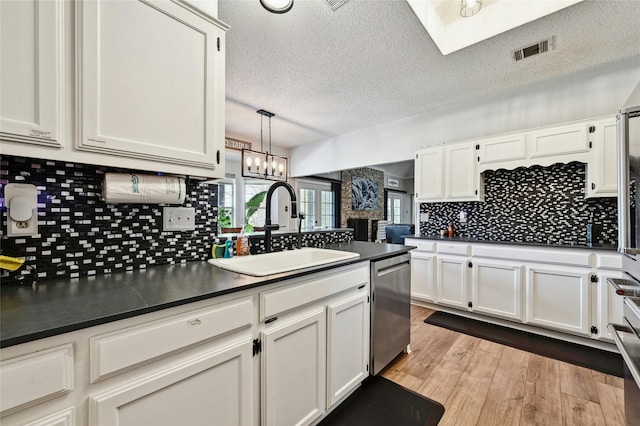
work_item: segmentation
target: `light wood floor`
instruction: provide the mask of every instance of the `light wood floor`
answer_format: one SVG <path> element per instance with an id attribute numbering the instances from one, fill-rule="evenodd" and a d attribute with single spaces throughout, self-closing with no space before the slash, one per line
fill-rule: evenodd
<path id="1" fill-rule="evenodd" d="M 443 404 L 446 410 L 439 425 L 543 425 L 547 426 L 560 425 L 624 425 L 623 379 L 595 371 L 427 324 L 422 321 L 435 311 L 412 305 L 411 353 L 402 355 L 382 372 L 383 376 Z"/>

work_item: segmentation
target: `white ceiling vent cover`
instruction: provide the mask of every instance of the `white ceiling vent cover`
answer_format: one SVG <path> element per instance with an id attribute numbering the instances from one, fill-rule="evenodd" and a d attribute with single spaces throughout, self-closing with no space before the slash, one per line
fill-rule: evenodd
<path id="1" fill-rule="evenodd" d="M 553 49 L 553 39 L 552 37 L 542 40 L 536 43 L 514 50 L 511 53 L 512 58 L 516 61 L 520 61 L 529 57 L 548 52 Z"/>
<path id="2" fill-rule="evenodd" d="M 326 2 L 333 11 L 335 11 L 349 1 L 347 0 L 325 0 Z"/>

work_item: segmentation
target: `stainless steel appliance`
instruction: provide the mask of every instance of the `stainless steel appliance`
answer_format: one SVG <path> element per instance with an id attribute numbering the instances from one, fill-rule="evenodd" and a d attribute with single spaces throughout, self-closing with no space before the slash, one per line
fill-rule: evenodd
<path id="1" fill-rule="evenodd" d="M 609 281 L 618 294 L 623 296 L 623 313 L 624 325 L 609 324 L 608 328 L 624 360 L 625 382 L 624 388 L 625 398 L 625 420 L 627 425 L 640 425 L 640 296 L 640 246 L 640 209 L 636 206 L 640 198 L 640 106 L 625 109 L 618 116 L 619 183 L 618 181 L 619 244 L 623 259 L 623 279 Z"/>
<path id="2" fill-rule="evenodd" d="M 370 375 L 376 375 L 399 354 L 408 349 L 410 341 L 410 283 L 411 279 L 410 254 L 404 255 L 371 262 L 371 322 Z"/>

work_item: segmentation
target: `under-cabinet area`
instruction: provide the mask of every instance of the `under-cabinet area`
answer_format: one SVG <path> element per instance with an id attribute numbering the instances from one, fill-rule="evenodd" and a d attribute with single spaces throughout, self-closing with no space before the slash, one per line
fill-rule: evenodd
<path id="1" fill-rule="evenodd" d="M 607 332 L 607 323 L 622 323 L 622 299 L 607 282 L 607 278 L 621 277 L 621 256 L 614 251 L 600 250 L 585 248 L 550 248 L 503 244 L 489 244 L 454 242 L 406 238 L 406 244 L 417 247 L 412 252 L 412 298 L 416 303 L 443 309 L 454 308 L 458 313 L 478 314 L 487 319 L 505 320 L 502 324 L 516 326 L 536 326 L 528 330 L 539 332 L 546 330 L 560 333 L 568 338 L 572 335 L 611 342 L 612 338 Z"/>
<path id="2" fill-rule="evenodd" d="M 362 261 L 348 265 L 187 304 L 3 348 L 0 369 L 2 392 L 0 407 L 3 425 L 133 425 L 220 424 L 255 425 L 310 424 L 336 405 L 368 376 L 369 348 L 369 261 Z"/>

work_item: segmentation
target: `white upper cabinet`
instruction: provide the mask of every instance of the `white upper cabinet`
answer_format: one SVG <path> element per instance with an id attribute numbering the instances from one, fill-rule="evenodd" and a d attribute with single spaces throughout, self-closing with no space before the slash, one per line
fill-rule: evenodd
<path id="1" fill-rule="evenodd" d="M 481 196 L 479 189 L 479 177 L 477 172 L 475 144 L 467 143 L 420 150 L 416 153 L 415 166 L 416 174 L 415 178 L 416 196 L 416 201 L 454 201 L 479 200 Z"/>
<path id="2" fill-rule="evenodd" d="M 531 153 L 529 157 L 533 158 L 546 157 L 558 155 L 586 152 L 589 150 L 588 125 L 581 123 L 573 125 L 554 127 L 540 130 L 529 133 Z"/>
<path id="3" fill-rule="evenodd" d="M 225 27 L 179 3 L 168 1 L 146 1 L 140 0 L 121 2 L 97 0 L 77 3 L 77 36 L 76 45 L 78 66 L 77 87 L 80 105 L 77 109 L 78 138 L 76 142 L 77 149 L 129 157 L 169 162 L 219 171 L 211 175 L 224 175 L 223 157 L 224 139 L 224 87 L 225 57 L 223 52 Z"/>
<path id="4" fill-rule="evenodd" d="M 26 143 L 54 147 L 62 147 L 61 133 L 62 59 L 62 36 L 63 2 L 59 0 L 0 1 L 0 87 L 0 139 L 6 139 L 18 143 Z"/>
<path id="5" fill-rule="evenodd" d="M 587 186 L 586 197 L 617 197 L 617 173 L 618 169 L 617 158 L 617 124 L 615 119 L 608 119 L 594 124 L 595 131 L 592 140 L 592 161 L 589 162 L 587 169 Z"/>
<path id="6" fill-rule="evenodd" d="M 504 162 L 522 160 L 527 158 L 526 140 L 524 134 L 518 134 L 484 140 L 478 142 L 478 161 L 480 165 Z"/>
<path id="7" fill-rule="evenodd" d="M 444 182 L 443 177 L 443 152 L 442 148 L 422 149 L 416 153 L 415 166 L 415 176 L 416 200 L 426 200 L 441 199 L 444 195 L 443 186 Z"/>
<path id="8" fill-rule="evenodd" d="M 472 200 L 477 198 L 478 193 L 477 182 L 479 177 L 476 171 L 476 155 L 475 144 L 458 144 L 446 147 L 445 162 L 445 198 L 448 200 Z"/>

